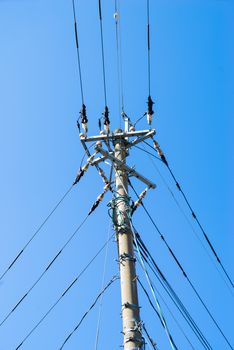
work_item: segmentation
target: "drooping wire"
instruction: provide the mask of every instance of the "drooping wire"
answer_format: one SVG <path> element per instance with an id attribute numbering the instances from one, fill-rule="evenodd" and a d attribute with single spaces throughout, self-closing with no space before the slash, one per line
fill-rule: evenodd
<path id="1" fill-rule="evenodd" d="M 64 297 L 71 288 L 77 283 L 80 278 L 86 271 L 89 267 L 95 260 L 100 254 L 104 249 L 109 242 L 114 236 L 114 233 L 102 246 L 94 256 L 89 262 L 75 278 L 69 285 L 62 294 L 57 300 L 49 309 L 39 321 L 31 330 L 25 337 L 21 342 L 16 348 L 15 350 L 18 350 L 32 334 L 45 319 L 57 305 Z"/>
<path id="2" fill-rule="evenodd" d="M 74 23 L 75 36 L 76 46 L 77 56 L 78 70 L 79 74 L 80 88 L 82 101 L 82 105 L 84 105 L 84 101 L 83 84 L 82 79 L 81 66 L 80 53 L 79 48 L 78 35 L 77 24 L 76 13 L 75 4 L 75 0 L 72 0 L 73 13 Z"/>
<path id="3" fill-rule="evenodd" d="M 149 155 L 149 158 L 152 163 L 153 166 L 161 178 L 165 186 L 182 214 L 193 233 L 196 237 L 210 260 L 215 269 L 229 290 L 233 297 L 234 293 L 228 283 L 225 279 L 221 272 L 216 265 L 210 254 L 208 250 L 197 233 L 189 219 L 185 212 L 176 198 L 173 192 L 166 181 L 161 172 L 158 168 L 153 158 L 152 157 L 163 162 L 162 159 L 148 151 L 145 148 L 143 149 L 137 146 L 134 146 L 140 149 Z"/>
<path id="4" fill-rule="evenodd" d="M 100 31 L 101 39 L 101 43 L 102 61 L 102 65 L 103 79 L 104 97 L 105 102 L 105 106 L 107 106 L 107 101 L 106 84 L 106 79 L 105 64 L 104 47 L 103 32 L 102 15 L 102 11 L 101 0 L 98 0 L 99 13 Z"/>
<path id="5" fill-rule="evenodd" d="M 148 53 L 148 93 L 150 97 L 151 95 L 151 71 L 150 48 L 150 7 L 149 0 L 145 0 L 147 1 L 147 35 Z"/>
<path id="6" fill-rule="evenodd" d="M 67 336 L 62 345 L 59 349 L 60 350 L 62 350 L 63 349 L 65 345 L 68 341 L 79 328 L 82 323 L 89 313 L 94 307 L 97 303 L 99 299 L 105 292 L 119 277 L 115 276 L 108 282 L 108 283 L 101 291 L 97 296 L 93 303 L 92 304 L 89 308 L 84 314 L 77 325 L 75 327 L 68 336 Z"/>
<path id="7" fill-rule="evenodd" d="M 57 203 L 52 210 L 47 216 L 41 224 L 36 230 L 31 237 L 19 252 L 9 265 L 1 275 L 0 278 L 0 282 L 8 272 L 15 264 L 26 249 L 33 240 L 42 229 L 47 222 L 56 210 L 61 204 L 71 191 L 73 187 L 73 185 L 69 187 L 69 188 L 63 195 L 59 201 Z"/>
<path id="8" fill-rule="evenodd" d="M 233 348 L 226 336 L 210 311 L 193 284 L 183 268 L 181 264 L 169 245 L 166 240 L 164 236 L 159 229 L 149 212 L 146 208 L 144 204 L 142 203 L 143 208 L 153 225 L 163 242 L 166 246 L 170 254 L 173 258 L 185 278 L 186 279 L 201 303 L 210 317 L 216 327 L 230 348 L 233 350 Z M 132 182 L 129 182 L 132 189 L 135 191 L 131 183 Z"/>
<path id="9" fill-rule="evenodd" d="M 136 235 L 138 242 L 139 246 L 141 250 L 142 257 L 158 280 L 181 314 L 205 349 L 212 350 L 210 345 L 207 340 L 186 308 L 179 297 L 174 290 L 162 272 L 157 265 L 151 254 L 143 242 L 139 234 L 136 231 Z M 160 294 L 155 286 L 154 287 L 160 296 Z"/>
<path id="10" fill-rule="evenodd" d="M 20 299 L 12 309 L 5 317 L 0 323 L 0 327 L 4 324 L 9 317 L 14 313 L 19 306 L 26 298 L 29 294 L 36 286 L 43 277 L 48 271 L 62 253 L 72 240 L 77 234 L 85 223 L 90 215 L 93 213 L 96 208 L 96 206 L 92 206 L 92 208 L 94 207 L 94 209 L 89 211 L 89 212 L 85 218 L 81 223 L 71 235 L 61 248 L 56 254 L 41 274 L 28 290 Z"/>
<path id="11" fill-rule="evenodd" d="M 117 64 L 117 68 L 118 88 L 119 110 L 119 122 L 121 127 L 121 114 L 124 115 L 125 108 L 124 107 L 124 100 L 123 83 L 123 79 L 122 58 L 122 49 L 121 30 L 121 26 L 120 9 L 120 5 L 118 0 L 115 0 L 115 11 L 114 15 L 115 23 L 115 30 L 116 44 Z"/>
<path id="12" fill-rule="evenodd" d="M 195 350 L 195 349 L 191 342 L 185 333 L 183 329 L 175 317 L 167 304 L 162 296 L 158 290 L 154 287 L 157 292 L 157 293 L 161 298 L 166 307 L 177 325 L 180 330 L 189 344 L 193 350 Z M 153 309 L 156 313 L 157 315 L 157 310 L 155 310 L 155 308 L 151 299 L 149 295 L 139 278 L 138 276 L 138 281 L 144 292 L 149 302 Z"/>
<path id="13" fill-rule="evenodd" d="M 103 298 L 104 294 L 103 293 L 100 300 L 98 318 L 97 325 L 95 343 L 95 350 L 99 349 L 98 348 L 99 339 L 100 331 L 101 316 L 102 312 Z M 104 284 L 106 272 L 107 264 L 107 260 L 109 244 L 108 246 L 107 244 L 106 248 L 104 260 L 104 264 L 102 277 L 102 281 L 101 285 L 102 291 L 104 288 Z M 111 221 L 110 220 L 109 227 L 107 235 L 107 238 L 111 237 L 110 236 L 111 225 Z"/>
<path id="14" fill-rule="evenodd" d="M 180 192 L 186 203 L 191 212 L 191 214 L 193 218 L 197 223 L 209 247 L 216 259 L 222 270 L 233 288 L 234 288 L 234 285 L 231 278 L 228 273 L 224 266 L 215 249 L 211 242 L 202 225 L 198 219 L 187 197 L 182 188 L 178 182 L 166 159 L 164 155 L 163 154 L 162 160 L 168 169 L 175 183 L 177 188 Z M 145 141 L 143 142 L 146 144 L 155 151 L 156 151 L 154 147 L 149 144 Z"/>
<path id="15" fill-rule="evenodd" d="M 154 342 L 152 338 L 149 334 L 148 330 L 147 330 L 145 325 L 143 322 L 142 327 L 142 328 L 146 335 L 148 339 L 154 350 L 158 350 L 157 344 Z"/>
<path id="16" fill-rule="evenodd" d="M 153 297 L 157 308 L 157 314 L 165 331 L 169 341 L 172 349 L 174 350 L 178 350 L 178 349 L 175 343 L 169 330 L 159 302 L 156 296 L 156 294 L 150 278 L 149 274 L 147 270 L 141 253 L 139 247 L 136 237 L 135 232 L 130 219 L 130 227 L 132 232 L 134 243 L 137 249 L 138 254 L 141 262 L 142 267 L 145 273 L 146 279 L 148 283 Z"/>

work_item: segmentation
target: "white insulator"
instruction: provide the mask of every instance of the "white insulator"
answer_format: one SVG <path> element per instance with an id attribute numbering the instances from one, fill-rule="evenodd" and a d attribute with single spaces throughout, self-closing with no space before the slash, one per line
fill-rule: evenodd
<path id="1" fill-rule="evenodd" d="M 119 13 L 117 12 L 115 12 L 113 16 L 116 21 L 120 20 L 119 19 Z"/>
<path id="2" fill-rule="evenodd" d="M 102 193 L 97 197 L 97 201 L 99 202 L 103 199 L 104 195 L 104 192 Z"/>
<path id="3" fill-rule="evenodd" d="M 96 143 L 96 147 L 97 146 L 101 147 L 102 146 L 102 142 L 101 141 L 97 141 Z"/>
<path id="4" fill-rule="evenodd" d="M 82 126 L 85 132 L 87 133 L 88 131 L 88 123 L 82 123 Z"/>
<path id="5" fill-rule="evenodd" d="M 142 199 L 144 198 L 148 190 L 148 188 L 146 189 L 140 194 L 139 198 Z"/>
<path id="6" fill-rule="evenodd" d="M 110 130 L 109 125 L 110 124 L 105 124 L 107 125 L 104 125 L 106 133 L 108 134 Z"/>
<path id="7" fill-rule="evenodd" d="M 104 172 L 103 169 L 99 168 L 99 175 L 102 176 Z"/>
<path id="8" fill-rule="evenodd" d="M 136 207 L 140 206 L 141 202 L 142 201 L 138 200 L 134 203 L 135 208 Z"/>
<path id="9" fill-rule="evenodd" d="M 87 160 L 87 161 L 90 165 L 94 159 L 95 155 L 91 155 L 93 156 L 90 156 Z"/>
<path id="10" fill-rule="evenodd" d="M 87 163 L 83 166 L 82 170 L 85 172 L 88 170 L 89 164 L 90 163 Z"/>
<path id="11" fill-rule="evenodd" d="M 104 130 L 101 130 L 100 133 L 100 135 L 105 135 L 105 134 Z"/>
<path id="12" fill-rule="evenodd" d="M 148 113 L 147 114 L 147 121 L 150 126 L 152 123 L 152 115 Z"/>
<path id="13" fill-rule="evenodd" d="M 110 187 L 110 183 L 107 183 L 104 187 L 104 191 L 107 192 L 108 191 Z"/>
<path id="14" fill-rule="evenodd" d="M 85 134 L 84 133 L 80 133 L 80 135 L 79 135 L 81 139 L 85 138 Z"/>
<path id="15" fill-rule="evenodd" d="M 136 131 L 135 130 L 135 127 L 134 126 L 130 126 L 130 127 L 129 131 L 132 132 Z"/>

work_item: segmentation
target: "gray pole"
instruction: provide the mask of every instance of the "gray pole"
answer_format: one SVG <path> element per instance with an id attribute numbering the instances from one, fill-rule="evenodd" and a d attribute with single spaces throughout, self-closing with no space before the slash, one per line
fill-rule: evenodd
<path id="1" fill-rule="evenodd" d="M 117 240 L 119 259 L 121 291 L 122 311 L 122 318 L 124 341 L 124 350 L 141 350 L 143 346 L 143 341 L 141 333 L 141 326 L 139 310 L 135 264 L 133 245 L 133 239 L 129 219 L 128 176 L 124 168 L 116 165 L 115 170 L 115 178 L 117 195 L 115 201 L 115 216 Z M 115 141 L 115 157 L 119 160 L 124 162 L 127 155 L 126 144 L 126 140 L 122 138 Z M 115 132 L 122 132 L 119 130 Z"/>

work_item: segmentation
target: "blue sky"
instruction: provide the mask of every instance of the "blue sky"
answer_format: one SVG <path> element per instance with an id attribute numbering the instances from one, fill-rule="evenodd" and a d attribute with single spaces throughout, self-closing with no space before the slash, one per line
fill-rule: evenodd
<path id="1" fill-rule="evenodd" d="M 1 175 L 0 272 L 7 267 L 73 181 L 83 155 L 76 123 L 81 103 L 76 57 L 71 1 L 19 0 L 0 0 L 0 31 L 1 53 L 0 57 Z M 151 0 L 151 28 L 152 96 L 155 102 L 154 126 L 157 131 L 157 138 L 170 164 L 228 271 L 233 277 L 233 184 L 232 180 L 233 166 L 232 141 L 233 119 L 233 65 L 234 1 L 196 0 Z M 145 154 L 138 150 L 132 152 L 128 162 L 157 183 L 157 189 L 148 193 L 145 203 L 201 295 L 227 336 L 233 344 L 233 298 L 176 206 L 160 177 Z M 0 350 L 14 350 L 21 341 L 107 239 L 110 224 L 106 204 L 111 198 L 109 193 L 105 200 L 90 218 L 48 273 L 0 329 Z M 88 173 L 66 199 L 0 284 L 0 319 L 2 319 L 30 287 L 84 217 L 104 186 L 93 168 Z M 121 8 L 124 96 L 126 112 L 134 121 L 146 111 L 147 79 L 146 2 L 142 0 L 120 1 Z M 95 298 L 101 287 L 104 258 L 103 253 L 81 279 L 25 343 L 22 350 L 57 349 Z M 104 109 L 101 61 L 101 52 L 97 1 L 76 0 L 84 94 L 91 134 L 98 134 L 97 121 Z M 229 349 L 204 311 L 169 255 L 140 207 L 134 217 L 135 224 L 159 265 L 207 337 L 214 349 Z M 107 96 L 112 129 L 119 126 L 114 9 L 114 1 L 103 0 L 103 23 L 107 84 Z M 99 349 L 105 350 L 122 346 L 119 285 L 117 281 L 104 297 Z M 98 310 L 97 306 L 67 345 L 67 349 L 81 348 L 94 349 Z M 141 292 L 140 299 L 142 318 L 160 349 L 170 349 L 166 335 Z M 116 244 L 109 244 L 106 282 L 118 271 Z M 179 349 L 190 349 L 161 301 L 172 334 Z M 165 168 L 160 163 L 156 163 L 187 214 L 189 213 Z M 167 301 L 197 350 L 202 349 L 173 306 Z M 141 183 L 134 182 L 139 193 L 144 188 Z M 198 227 L 192 222 L 197 234 L 203 239 Z M 138 127 L 145 128 L 147 123 L 143 120 Z M 138 273 L 144 279 L 138 265 Z"/>

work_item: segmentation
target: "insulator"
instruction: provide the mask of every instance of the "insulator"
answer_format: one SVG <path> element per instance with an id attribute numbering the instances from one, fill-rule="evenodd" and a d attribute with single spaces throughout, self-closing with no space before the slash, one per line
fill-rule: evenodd
<path id="1" fill-rule="evenodd" d="M 107 192 L 108 191 L 110 187 L 110 183 L 107 183 L 104 188 L 104 192 Z"/>
<path id="2" fill-rule="evenodd" d="M 116 22 L 117 21 L 119 20 L 119 13 L 117 12 L 115 12 L 113 16 Z"/>
<path id="3" fill-rule="evenodd" d="M 101 147 L 102 146 L 102 142 L 101 141 L 97 141 L 96 143 L 96 147 Z"/>
<path id="4" fill-rule="evenodd" d="M 87 160 L 88 163 L 91 164 L 93 162 L 95 155 L 94 153 L 94 155 L 90 156 Z"/>
<path id="5" fill-rule="evenodd" d="M 79 135 L 81 139 L 85 138 L 85 134 L 84 133 L 80 133 L 80 135 Z"/>
<path id="6" fill-rule="evenodd" d="M 88 123 L 86 122 L 87 123 L 82 123 L 82 127 L 87 134 L 88 130 Z"/>
<path id="7" fill-rule="evenodd" d="M 105 135 L 105 134 L 104 130 L 100 130 L 100 135 Z"/>
<path id="8" fill-rule="evenodd" d="M 139 195 L 139 199 L 141 199 L 142 200 L 145 196 L 148 190 L 148 188 L 147 188 Z"/>
<path id="9" fill-rule="evenodd" d="M 130 130 L 129 128 L 130 132 L 134 132 L 135 131 L 135 127 L 134 126 L 130 126 Z"/>
<path id="10" fill-rule="evenodd" d="M 110 128 L 109 125 L 111 124 L 106 124 L 104 125 L 106 133 L 108 134 L 110 132 Z"/>
<path id="11" fill-rule="evenodd" d="M 105 193 L 103 191 L 97 198 L 97 202 L 100 202 L 103 198 Z"/>
<path id="12" fill-rule="evenodd" d="M 87 171 L 89 167 L 89 163 L 86 163 L 82 168 L 82 169 L 85 173 Z"/>
<path id="13" fill-rule="evenodd" d="M 152 114 L 147 113 L 147 121 L 150 126 L 152 123 Z"/>

